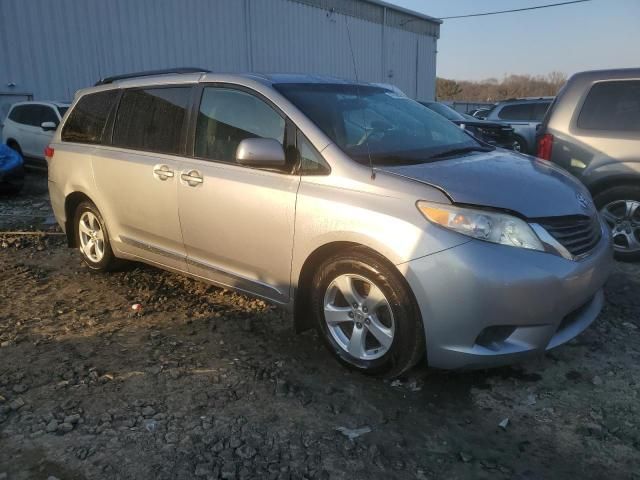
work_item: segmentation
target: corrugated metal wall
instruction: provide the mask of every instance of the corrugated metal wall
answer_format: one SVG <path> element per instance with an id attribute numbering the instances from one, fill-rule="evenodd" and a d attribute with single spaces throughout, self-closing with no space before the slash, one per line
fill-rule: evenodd
<path id="1" fill-rule="evenodd" d="M 70 100 L 77 89 L 91 85 L 101 77 L 126 72 L 180 66 L 196 66 L 224 72 L 237 71 L 317 73 L 356 78 L 347 36 L 350 31 L 359 79 L 363 81 L 394 83 L 412 97 L 433 99 L 435 84 L 435 58 L 438 24 L 419 19 L 403 28 L 397 20 L 408 15 L 365 2 L 354 14 L 368 13 L 361 18 L 322 7 L 323 2 L 304 0 L 0 0 L 0 94 L 31 93 L 37 99 L 53 99 Z"/>

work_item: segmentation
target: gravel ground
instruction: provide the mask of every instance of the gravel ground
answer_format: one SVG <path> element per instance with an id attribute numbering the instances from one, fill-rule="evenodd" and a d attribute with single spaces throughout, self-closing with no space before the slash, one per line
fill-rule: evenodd
<path id="1" fill-rule="evenodd" d="M 270 304 L 139 264 L 109 275 L 95 275 L 84 268 L 76 251 L 66 249 L 63 236 L 0 235 L 0 479 L 163 479 L 186 478 L 454 479 L 471 478 L 539 479 L 582 478 L 640 478 L 640 265 L 618 264 L 607 286 L 607 304 L 599 320 L 580 337 L 543 357 L 511 368 L 472 372 L 437 372 L 420 365 L 399 381 L 389 382 L 353 374 L 339 366 L 324 349 L 314 333 L 295 335 L 290 318 Z M 57 230 L 51 221 L 44 178 L 31 176 L 27 189 L 18 197 L 0 199 L 0 231 Z M 138 302 L 143 307 L 135 313 L 130 307 Z"/>

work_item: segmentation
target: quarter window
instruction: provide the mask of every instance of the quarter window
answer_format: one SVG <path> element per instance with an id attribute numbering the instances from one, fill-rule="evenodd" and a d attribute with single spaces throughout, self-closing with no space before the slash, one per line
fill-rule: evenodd
<path id="1" fill-rule="evenodd" d="M 190 98 L 191 87 L 171 87 L 169 88 L 139 89 L 128 90 L 123 93 L 118 109 L 115 122 L 113 137 L 113 145 L 128 148 L 168 154 L 177 154 L 182 153 L 182 133 Z"/>
<path id="2" fill-rule="evenodd" d="M 629 132 L 633 131 L 640 132 L 640 81 L 609 81 L 596 84 L 591 89 L 578 117 L 577 126 L 581 129 Z"/>
<path id="3" fill-rule="evenodd" d="M 63 127 L 61 134 L 61 141 L 94 144 L 98 144 L 102 142 L 105 128 L 108 117 L 115 105 L 118 93 L 117 89 L 86 95 L 79 100 L 73 109 Z"/>
<path id="4" fill-rule="evenodd" d="M 195 157 L 227 162 L 235 162 L 237 147 L 242 140 L 249 138 L 269 138 L 278 140 L 283 145 L 285 129 L 285 120 L 273 109 L 263 101 L 251 94 L 238 90 L 215 87 L 204 88 L 198 115 L 195 139 Z"/>
<path id="5" fill-rule="evenodd" d="M 320 154 L 300 131 L 298 131 L 296 143 L 299 154 L 300 164 L 300 172 L 304 175 L 321 175 L 329 172 L 329 168 Z"/>

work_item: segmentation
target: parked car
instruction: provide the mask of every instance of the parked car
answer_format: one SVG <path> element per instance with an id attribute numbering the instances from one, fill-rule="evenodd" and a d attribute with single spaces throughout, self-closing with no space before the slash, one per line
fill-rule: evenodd
<path id="1" fill-rule="evenodd" d="M 117 259 L 137 260 L 262 297 L 293 311 L 297 330 L 316 327 L 329 350 L 345 365 L 366 373 L 393 376 L 401 373 L 426 356 L 429 365 L 442 368 L 483 367 L 508 363 L 555 348 L 581 333 L 597 316 L 603 305 L 602 288 L 613 262 L 610 238 L 583 185 L 566 172 L 550 163 L 482 144 L 436 113 L 386 88 L 319 76 L 191 73 L 150 76 L 109 82 L 80 92 L 47 150 L 50 198 L 58 222 L 92 271 L 113 269 Z"/>
<path id="2" fill-rule="evenodd" d="M 507 123 L 513 127 L 515 132 L 515 137 L 517 144 L 516 149 L 521 152 L 529 154 L 536 154 L 536 131 L 552 101 L 554 97 L 541 97 L 539 98 L 525 98 L 508 100 L 497 103 L 483 118 L 490 121 L 498 121 Z"/>
<path id="3" fill-rule="evenodd" d="M 569 79 L 546 116 L 538 132 L 538 156 L 568 170 L 582 181 L 593 195 L 596 206 L 611 229 L 616 255 L 621 260 L 640 261 L 640 69 L 629 69 L 593 71 L 578 73 Z"/>
<path id="4" fill-rule="evenodd" d="M 59 124 L 69 106 L 69 103 L 57 102 L 30 101 L 16 103 L 11 106 L 2 126 L 2 142 L 15 150 L 24 158 L 25 167 L 46 168 L 44 150 L 51 140 L 53 133 Z"/>
<path id="5" fill-rule="evenodd" d="M 22 157 L 14 150 L 4 144 L 0 144 L 0 193 L 5 194 L 16 194 L 22 189 L 24 181 L 24 173 Z"/>
<path id="6" fill-rule="evenodd" d="M 492 145 L 513 150 L 517 147 L 517 143 L 514 137 L 514 129 L 510 125 L 497 122 L 484 121 L 462 113 L 458 112 L 447 105 L 439 102 L 419 102 L 424 106 L 440 114 L 457 125 L 463 128 L 482 141 Z"/>

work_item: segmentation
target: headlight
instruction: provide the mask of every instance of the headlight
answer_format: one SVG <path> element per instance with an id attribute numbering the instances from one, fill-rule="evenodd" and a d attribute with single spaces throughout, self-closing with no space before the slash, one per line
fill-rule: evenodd
<path id="1" fill-rule="evenodd" d="M 486 211 L 432 203 L 424 201 L 418 201 L 417 206 L 421 213 L 431 222 L 446 228 L 477 239 L 500 244 L 541 251 L 545 250 L 540 240 L 529 225 L 521 219 L 510 215 Z"/>

